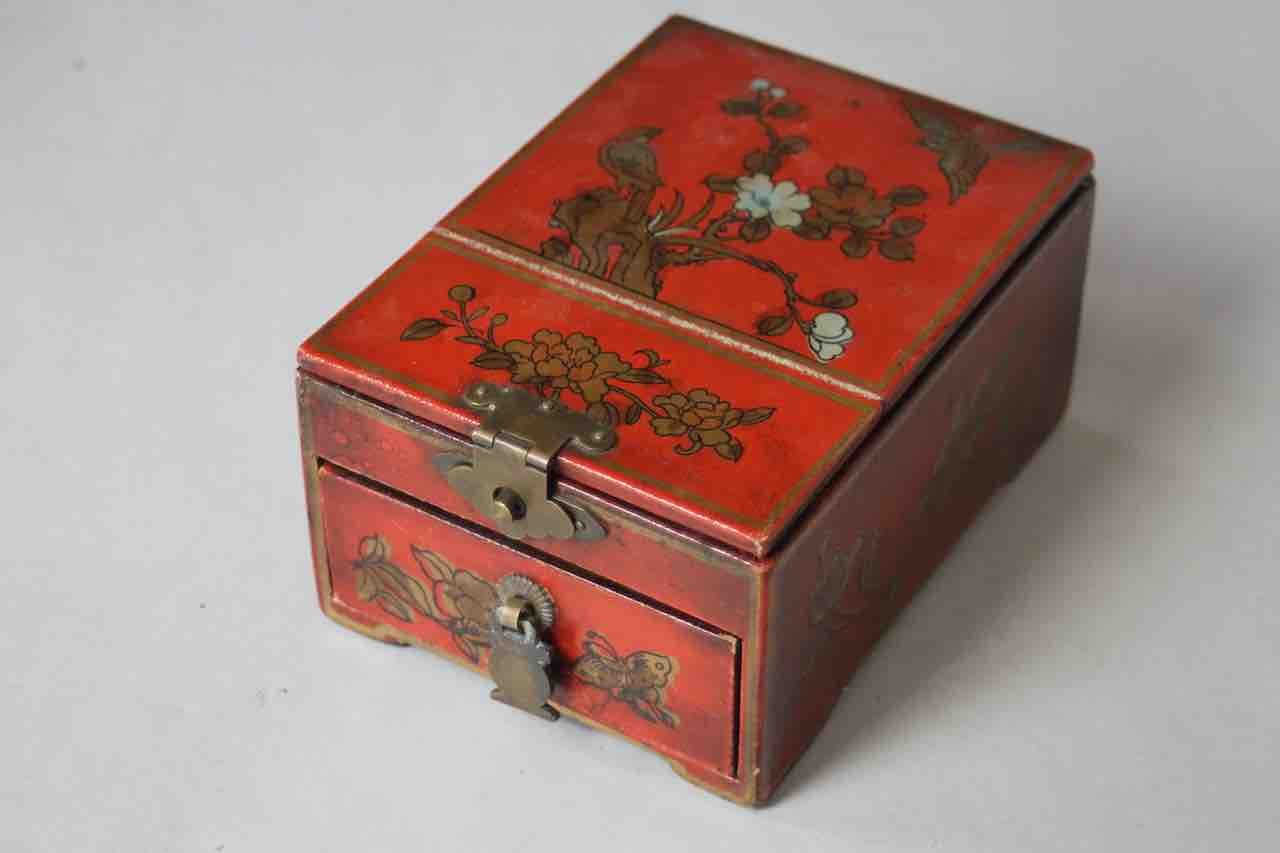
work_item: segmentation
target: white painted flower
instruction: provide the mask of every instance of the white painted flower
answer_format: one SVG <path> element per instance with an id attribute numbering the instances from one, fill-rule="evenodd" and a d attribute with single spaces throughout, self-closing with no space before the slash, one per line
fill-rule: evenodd
<path id="1" fill-rule="evenodd" d="M 784 98 L 788 93 L 785 88 L 775 86 L 769 90 L 769 93 L 772 97 L 777 99 Z"/>
<path id="2" fill-rule="evenodd" d="M 827 362 L 843 354 L 847 343 L 853 338 L 854 333 L 849 327 L 847 318 L 842 314 L 834 312 L 822 312 L 814 317 L 808 335 L 808 342 L 811 350 L 820 361 Z"/>
<path id="3" fill-rule="evenodd" d="M 761 219 L 768 216 L 776 227 L 792 228 L 800 224 L 802 220 L 800 213 L 811 206 L 811 200 L 807 194 L 799 192 L 796 184 L 791 181 L 783 181 L 776 184 L 765 174 L 756 174 L 749 177 L 739 177 L 736 182 L 737 194 L 736 209 L 746 211 L 752 219 Z"/>
<path id="4" fill-rule="evenodd" d="M 755 78 L 749 85 L 749 89 L 752 91 L 760 92 L 770 89 L 771 83 L 767 79 L 759 78 Z"/>

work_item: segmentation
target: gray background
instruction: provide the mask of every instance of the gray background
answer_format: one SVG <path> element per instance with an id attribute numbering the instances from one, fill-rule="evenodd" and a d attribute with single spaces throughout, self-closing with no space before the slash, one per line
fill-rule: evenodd
<path id="1" fill-rule="evenodd" d="M 376 645 L 323 619 L 311 591 L 292 393 L 293 348 L 669 10 L 658 4 L 182 5 L 0 4 L 0 382 L 0 566 L 0 850 L 182 851 L 592 849 L 947 850 L 1262 850 L 1276 845 L 1280 702 L 1277 554 L 1277 142 L 1275 27 L 1246 3 L 845 3 L 690 3 L 689 13 L 1093 147 L 1102 185 L 1076 395 L 1065 423 L 1021 478 L 998 498 L 870 660 L 774 807 L 753 814 L 686 785 L 652 754 L 573 724 L 547 726 L 487 700 L 484 681 L 428 655 Z"/>

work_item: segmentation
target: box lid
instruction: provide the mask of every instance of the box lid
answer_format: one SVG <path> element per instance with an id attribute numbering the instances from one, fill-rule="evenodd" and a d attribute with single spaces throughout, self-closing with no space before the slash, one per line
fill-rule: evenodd
<path id="1" fill-rule="evenodd" d="M 478 417 L 458 400 L 462 389 L 478 378 L 523 384 L 618 425 L 619 445 L 602 457 L 562 454 L 556 474 L 748 552 L 765 555 L 788 524 L 1091 170 L 1091 154 L 1075 147 L 682 18 L 672 18 L 589 89 L 301 348 L 302 368 L 460 433 L 470 432 Z"/>

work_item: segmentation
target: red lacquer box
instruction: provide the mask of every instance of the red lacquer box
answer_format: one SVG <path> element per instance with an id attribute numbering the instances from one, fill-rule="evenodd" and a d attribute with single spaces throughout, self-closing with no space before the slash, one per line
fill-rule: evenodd
<path id="1" fill-rule="evenodd" d="M 427 647 L 492 679 L 492 697 L 549 720 L 568 715 L 659 752 L 686 778 L 743 804 L 765 802 L 816 735 L 860 661 L 997 488 L 1014 474 L 1056 424 L 1068 400 L 1094 195 L 1088 151 L 682 18 L 672 18 L 607 73 L 300 348 L 299 400 L 313 551 L 321 608 L 340 624 L 381 640 Z"/>

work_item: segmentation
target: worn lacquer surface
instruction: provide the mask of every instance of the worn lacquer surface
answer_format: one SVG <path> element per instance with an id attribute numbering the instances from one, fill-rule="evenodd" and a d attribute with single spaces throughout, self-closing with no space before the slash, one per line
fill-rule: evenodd
<path id="1" fill-rule="evenodd" d="M 993 492 L 1014 476 L 1060 419 L 1069 395 L 1094 193 L 1088 189 L 1049 234 L 1009 287 L 995 294 L 992 303 L 956 340 L 906 403 L 896 412 L 797 531 L 770 577 L 761 771 L 764 796 L 772 791 L 819 731 L 852 674 L 886 627 L 937 567 Z"/>

